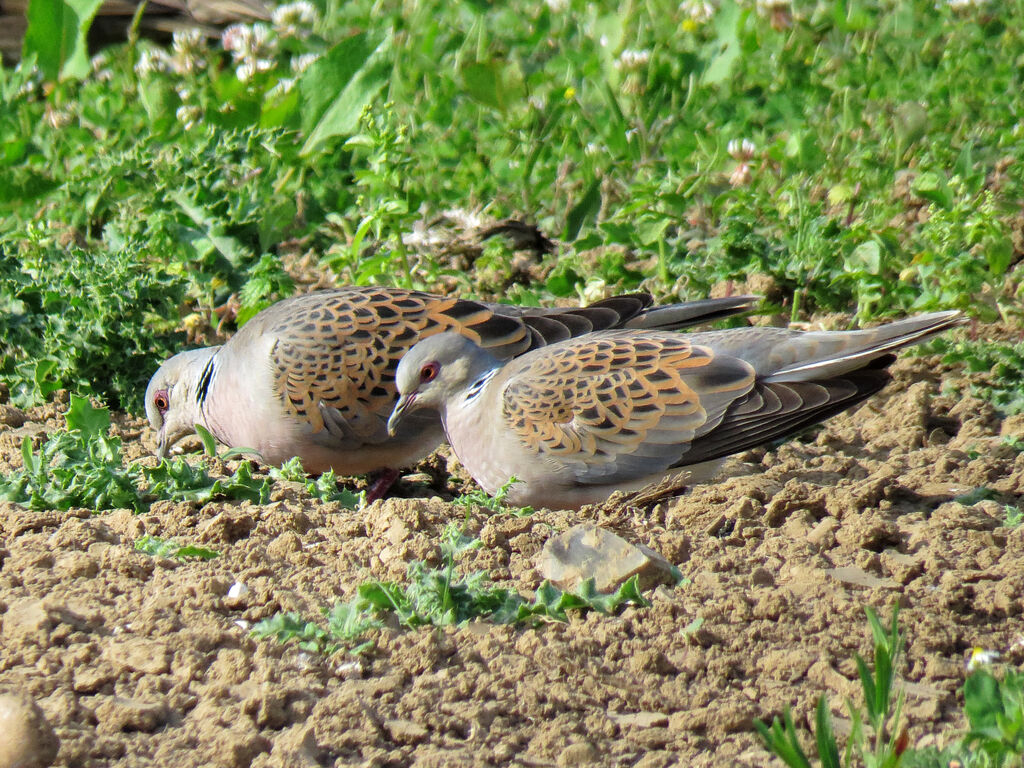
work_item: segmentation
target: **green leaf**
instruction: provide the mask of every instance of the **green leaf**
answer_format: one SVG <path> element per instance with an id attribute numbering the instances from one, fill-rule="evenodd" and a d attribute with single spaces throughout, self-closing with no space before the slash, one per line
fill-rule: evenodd
<path id="1" fill-rule="evenodd" d="M 86 76 L 91 71 L 86 40 L 88 30 L 94 15 L 104 0 L 31 0 L 26 13 L 28 23 L 23 42 L 23 57 L 35 55 L 40 69 L 49 81 L 67 77 L 78 78 Z"/>
<path id="2" fill-rule="evenodd" d="M 880 244 L 874 239 L 860 243 L 848 256 L 846 266 L 847 271 L 854 272 L 863 271 L 874 275 L 881 274 L 881 260 L 882 252 Z"/>
<path id="3" fill-rule="evenodd" d="M 595 220 L 600 209 L 601 205 L 600 179 L 594 179 L 591 183 L 583 197 L 569 212 L 567 216 L 565 230 L 563 239 L 570 243 L 575 240 L 586 222 Z"/>
<path id="4" fill-rule="evenodd" d="M 108 408 L 94 408 L 86 398 L 71 394 L 69 409 L 65 416 L 68 429 L 81 431 L 86 438 L 107 434 L 111 422 Z"/>
<path id="5" fill-rule="evenodd" d="M 504 61 L 488 61 L 465 63 L 460 70 L 463 86 L 468 94 L 477 101 L 502 112 L 506 111 L 511 105 L 521 102 L 525 94 L 522 72 L 516 64 Z"/>
<path id="6" fill-rule="evenodd" d="M 841 768 L 838 746 L 833 733 L 831 716 L 829 712 L 826 696 L 822 695 L 818 701 L 815 720 L 815 737 L 819 758 L 821 762 L 821 768 Z"/>
<path id="7" fill-rule="evenodd" d="M 703 76 L 703 81 L 709 85 L 721 84 L 730 77 L 741 53 L 741 48 L 739 36 L 740 26 L 744 23 L 746 15 L 742 13 L 739 4 L 732 0 L 725 0 L 715 15 L 714 24 L 715 34 L 713 54 Z"/>
<path id="8" fill-rule="evenodd" d="M 356 35 L 340 43 L 306 71 L 298 84 L 304 96 L 315 94 L 310 104 L 303 107 L 303 126 L 309 126 L 309 134 L 300 152 L 301 156 L 307 156 L 330 137 L 353 134 L 358 127 L 360 114 L 386 83 L 391 69 L 392 40 L 390 34 L 369 54 L 364 35 Z"/>

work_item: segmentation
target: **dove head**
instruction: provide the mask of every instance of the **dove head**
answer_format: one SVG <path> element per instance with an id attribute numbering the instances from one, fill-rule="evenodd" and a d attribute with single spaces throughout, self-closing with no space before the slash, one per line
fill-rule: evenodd
<path id="1" fill-rule="evenodd" d="M 156 433 L 158 447 L 156 456 L 163 458 L 171 446 L 185 436 L 193 432 L 195 424 L 204 422 L 201 411 L 200 382 L 208 363 L 219 347 L 210 347 L 179 353 L 165 362 L 152 377 L 147 388 L 145 400 L 146 411 L 150 426 Z"/>
<path id="2" fill-rule="evenodd" d="M 500 361 L 469 339 L 455 332 L 444 332 L 430 337 L 418 343 L 404 355 L 396 371 L 396 386 L 400 395 L 388 423 L 389 434 L 394 434 L 400 421 L 405 414 L 423 408 L 430 408 L 443 411 L 446 402 L 489 371 L 501 365 Z"/>

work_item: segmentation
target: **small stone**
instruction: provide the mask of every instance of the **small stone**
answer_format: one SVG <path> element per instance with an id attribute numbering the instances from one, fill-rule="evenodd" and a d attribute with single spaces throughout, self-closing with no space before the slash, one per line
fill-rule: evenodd
<path id="1" fill-rule="evenodd" d="M 610 713 L 609 717 L 621 727 L 627 729 L 634 728 L 664 727 L 669 725 L 669 716 L 662 713 L 654 712 L 638 712 L 636 713 Z"/>
<path id="2" fill-rule="evenodd" d="M 587 742 L 582 742 L 567 746 L 560 752 L 556 759 L 556 765 L 560 768 L 568 768 L 572 766 L 579 766 L 593 764 L 598 758 L 598 753 L 594 746 Z"/>
<path id="3" fill-rule="evenodd" d="M 416 744 L 426 739 L 429 733 L 428 729 L 424 726 L 411 720 L 397 719 L 393 719 L 385 722 L 385 726 L 395 742 L 402 744 Z"/>
<path id="4" fill-rule="evenodd" d="M 538 569 L 544 577 L 563 590 L 572 590 L 586 579 L 593 578 L 597 590 L 605 593 L 613 591 L 632 576 L 637 575 L 641 589 L 648 589 L 661 584 L 674 584 L 677 580 L 676 569 L 662 556 L 645 546 L 631 544 L 620 537 L 591 523 L 584 523 L 575 526 L 564 533 L 550 539 L 545 543 L 539 558 Z"/>
<path id="5" fill-rule="evenodd" d="M 56 757 L 59 747 L 59 741 L 51 726 L 36 703 L 30 699 L 16 694 L 0 694 L 0 734 L 4 734 L 0 741 L 0 768 L 43 768 L 50 765 Z"/>
<path id="6" fill-rule="evenodd" d="M 245 583 L 235 581 L 228 589 L 225 595 L 225 604 L 230 609 L 242 609 L 248 606 L 250 600 L 251 590 Z"/>

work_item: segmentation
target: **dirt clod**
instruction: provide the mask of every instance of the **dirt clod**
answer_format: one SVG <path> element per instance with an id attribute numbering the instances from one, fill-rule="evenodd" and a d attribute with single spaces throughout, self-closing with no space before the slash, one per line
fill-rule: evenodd
<path id="1" fill-rule="evenodd" d="M 43 768 L 51 764 L 58 752 L 59 740 L 37 704 L 29 698 L 13 693 L 2 693 L 0 700 L 0 768 Z"/>

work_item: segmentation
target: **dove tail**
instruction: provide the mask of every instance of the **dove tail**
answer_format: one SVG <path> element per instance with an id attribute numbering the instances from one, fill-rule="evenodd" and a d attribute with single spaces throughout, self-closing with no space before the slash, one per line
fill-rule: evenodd
<path id="1" fill-rule="evenodd" d="M 865 330 L 841 332 L 812 332 L 795 334 L 785 341 L 776 353 L 793 361 L 760 375 L 765 382 L 789 382 L 806 381 L 840 376 L 867 367 L 878 367 L 876 361 L 884 367 L 892 360 L 881 361 L 900 349 L 923 342 L 936 335 L 966 322 L 966 318 L 958 310 L 924 314 Z"/>
<path id="2" fill-rule="evenodd" d="M 722 319 L 751 311 L 762 298 L 758 296 L 744 295 L 722 298 L 714 298 L 691 301 L 655 307 L 644 310 L 628 321 L 623 327 L 650 330 L 675 330 Z"/>

